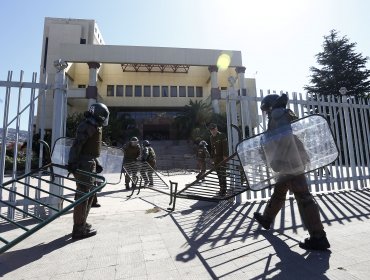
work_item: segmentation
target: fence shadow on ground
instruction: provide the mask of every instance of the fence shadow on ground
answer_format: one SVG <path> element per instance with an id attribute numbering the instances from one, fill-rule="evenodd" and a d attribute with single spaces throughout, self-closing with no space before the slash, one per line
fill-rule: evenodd
<path id="1" fill-rule="evenodd" d="M 288 199 L 284 207 L 277 217 L 271 231 L 263 231 L 253 218 L 253 212 L 262 211 L 266 202 L 252 202 L 241 205 L 236 205 L 228 201 L 224 201 L 207 207 L 198 206 L 197 202 L 189 209 L 175 212 L 170 215 L 187 241 L 187 248 L 176 256 L 176 261 L 187 262 L 198 257 L 212 279 L 219 279 L 225 277 L 246 277 L 250 279 L 287 279 L 288 276 L 297 279 L 304 273 L 304 279 L 328 279 L 324 274 L 329 268 L 330 251 L 320 252 L 303 252 L 298 246 L 299 236 L 295 235 L 298 231 L 301 236 L 304 226 L 301 221 L 295 199 Z M 320 206 L 323 224 L 326 228 L 354 221 L 367 222 L 370 217 L 370 189 L 364 189 L 357 191 L 349 191 L 317 195 L 316 199 Z M 243 275 L 248 268 L 248 276 Z M 251 274 L 251 270 L 255 271 L 255 275 Z"/>
<path id="2" fill-rule="evenodd" d="M 71 234 L 63 236 L 52 241 L 48 243 L 41 243 L 36 246 L 24 249 L 17 250 L 6 252 L 0 255 L 0 276 L 2 277 L 8 273 L 17 270 L 17 269 L 37 260 L 41 259 L 42 257 L 71 243 L 74 242 L 71 238 Z"/>

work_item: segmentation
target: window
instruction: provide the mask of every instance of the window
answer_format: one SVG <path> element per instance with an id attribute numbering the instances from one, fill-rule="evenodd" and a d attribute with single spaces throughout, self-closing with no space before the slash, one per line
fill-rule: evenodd
<path id="1" fill-rule="evenodd" d="M 107 85 L 107 96 L 114 96 L 114 85 Z"/>
<path id="2" fill-rule="evenodd" d="M 82 38 L 80 38 L 80 44 L 86 44 L 86 39 Z"/>
<path id="3" fill-rule="evenodd" d="M 142 86 L 136 85 L 135 86 L 135 97 L 141 97 L 142 95 Z"/>
<path id="4" fill-rule="evenodd" d="M 123 96 L 123 85 L 117 85 L 116 88 L 116 96 Z"/>
<path id="5" fill-rule="evenodd" d="M 160 97 L 160 87 L 158 86 L 153 86 L 153 97 Z"/>
<path id="6" fill-rule="evenodd" d="M 126 97 L 132 97 L 133 95 L 133 86 L 131 85 L 126 85 L 126 89 L 125 91 Z"/>
<path id="7" fill-rule="evenodd" d="M 194 97 L 194 87 L 192 86 L 188 86 L 188 97 Z"/>
<path id="8" fill-rule="evenodd" d="M 168 86 L 162 86 L 162 97 L 168 97 Z"/>
<path id="9" fill-rule="evenodd" d="M 78 88 L 86 88 L 86 85 L 82 84 L 80 84 L 79 83 Z"/>
<path id="10" fill-rule="evenodd" d="M 186 87 L 184 86 L 179 86 L 179 97 L 186 97 Z"/>
<path id="11" fill-rule="evenodd" d="M 171 86 L 170 90 L 171 88 L 170 95 L 172 97 L 177 97 L 177 86 Z"/>
<path id="12" fill-rule="evenodd" d="M 144 97 L 151 97 L 151 87 L 149 86 L 144 86 Z"/>
<path id="13" fill-rule="evenodd" d="M 196 87 L 196 97 L 203 97 L 203 88 L 201 87 Z"/>

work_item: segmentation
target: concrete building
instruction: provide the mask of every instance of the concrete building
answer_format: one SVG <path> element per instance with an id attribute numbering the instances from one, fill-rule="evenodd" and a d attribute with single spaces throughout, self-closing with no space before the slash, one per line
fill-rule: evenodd
<path id="1" fill-rule="evenodd" d="M 245 68 L 242 62 L 242 55 L 240 51 L 228 50 L 177 48 L 138 46 L 128 46 L 106 45 L 95 20 L 75 19 L 45 18 L 41 60 L 40 81 L 54 81 L 56 72 L 54 61 L 60 59 L 68 63 L 65 73 L 67 81 L 68 114 L 85 111 L 90 104 L 97 101 L 105 103 L 108 107 L 124 117 L 134 120 L 134 126 L 140 131 L 141 137 L 152 139 L 171 139 L 175 137 L 171 128 L 174 116 L 183 110 L 184 106 L 188 105 L 190 100 L 211 103 L 214 111 L 218 113 L 225 111 L 225 102 L 222 98 L 222 90 L 226 90 L 230 85 L 228 80 L 231 75 L 236 80 L 235 87 L 241 96 L 256 96 L 255 79 L 244 78 Z M 53 99 L 53 91 L 49 90 L 46 96 L 46 113 L 45 128 L 52 129 Z M 217 62 L 221 55 L 225 56 L 231 61 L 226 69 L 219 69 Z M 256 109 L 250 107 L 247 111 Z"/>

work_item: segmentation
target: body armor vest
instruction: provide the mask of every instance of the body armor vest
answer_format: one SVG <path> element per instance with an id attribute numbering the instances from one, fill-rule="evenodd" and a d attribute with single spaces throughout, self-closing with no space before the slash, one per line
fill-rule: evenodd
<path id="1" fill-rule="evenodd" d="M 96 132 L 90 137 L 88 139 L 83 147 L 81 151 L 81 155 L 84 156 L 91 156 L 96 158 L 100 156 L 101 147 L 102 141 L 102 127 L 96 127 Z"/>

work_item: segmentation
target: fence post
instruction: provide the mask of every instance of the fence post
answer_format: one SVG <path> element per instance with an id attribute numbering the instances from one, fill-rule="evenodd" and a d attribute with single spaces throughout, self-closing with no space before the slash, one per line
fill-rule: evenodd
<path id="1" fill-rule="evenodd" d="M 351 120 L 349 114 L 349 104 L 345 97 L 342 97 L 343 110 L 344 114 L 345 129 L 348 136 L 347 138 L 349 158 L 349 164 L 351 169 L 351 173 L 346 176 L 353 177 L 357 176 L 356 167 L 356 163 L 354 155 L 353 130 L 352 132 Z M 357 180 L 353 180 L 354 188 L 356 191 L 358 188 Z"/>
<path id="2" fill-rule="evenodd" d="M 52 148 L 56 140 L 61 137 L 65 136 L 65 127 L 66 115 L 65 117 L 66 109 L 66 95 L 65 74 L 65 70 L 68 64 L 60 59 L 55 61 L 54 62 L 54 66 L 57 70 L 55 78 L 54 100 L 53 107 L 53 114 L 52 137 L 51 148 Z M 51 183 L 50 186 L 50 193 L 58 195 L 62 195 L 63 189 L 58 186 L 63 185 L 63 178 L 55 178 L 55 184 Z M 61 209 L 61 200 L 56 198 L 53 194 L 48 198 L 51 199 L 50 203 L 54 208 Z"/>

